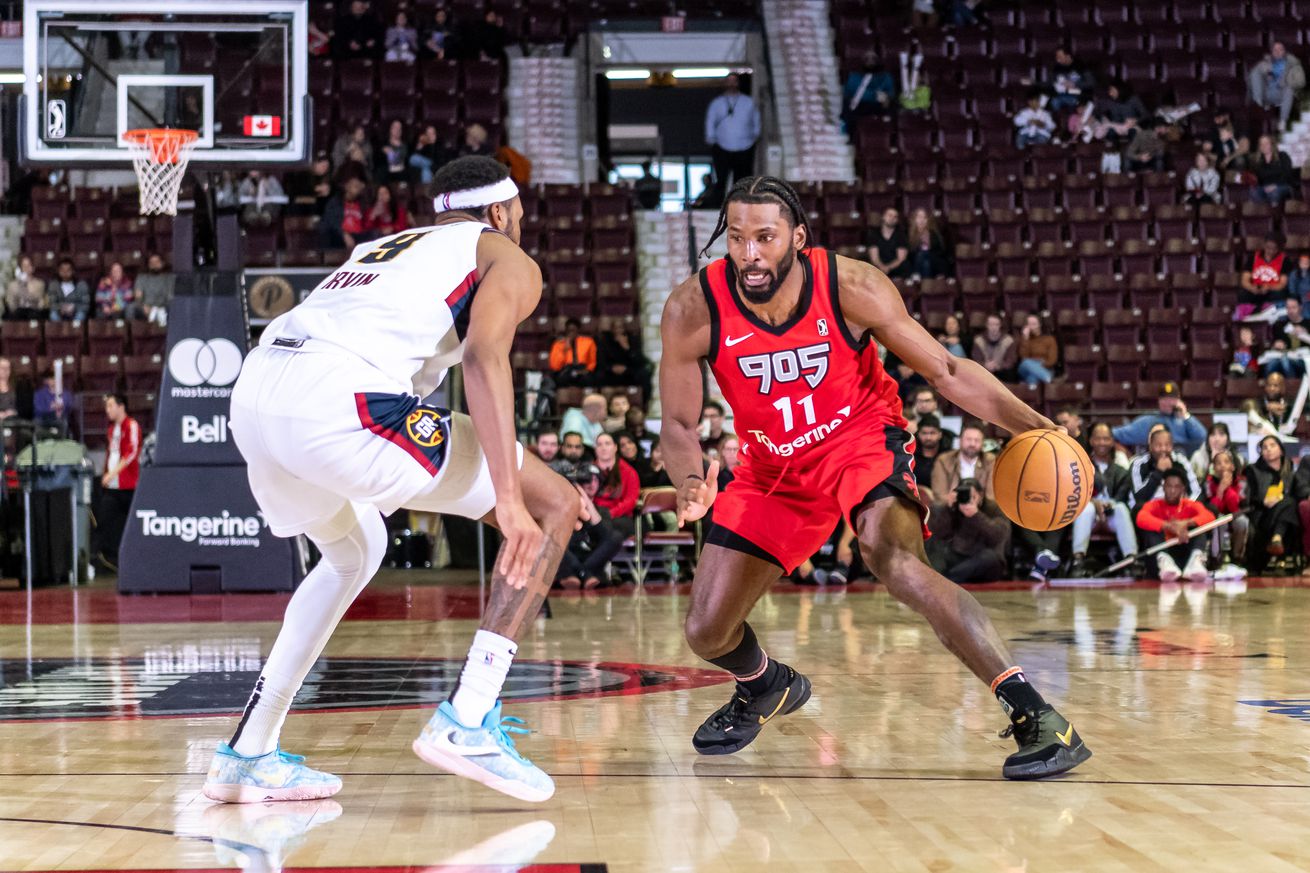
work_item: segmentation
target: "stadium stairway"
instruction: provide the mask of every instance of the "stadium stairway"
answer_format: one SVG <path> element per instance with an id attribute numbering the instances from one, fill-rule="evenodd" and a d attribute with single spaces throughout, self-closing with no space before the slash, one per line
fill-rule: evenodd
<path id="1" fill-rule="evenodd" d="M 577 95 L 581 92 L 577 60 L 566 57 L 514 57 L 510 62 L 508 101 L 508 134 L 510 146 L 522 153 L 533 162 L 532 180 L 534 184 L 580 184 L 582 180 L 579 145 L 579 116 Z"/>
<path id="2" fill-rule="evenodd" d="M 841 125 L 841 87 L 827 0 L 764 0 L 763 10 L 775 83 L 775 95 L 783 152 L 784 178 L 808 181 L 855 181 L 854 154 Z"/>

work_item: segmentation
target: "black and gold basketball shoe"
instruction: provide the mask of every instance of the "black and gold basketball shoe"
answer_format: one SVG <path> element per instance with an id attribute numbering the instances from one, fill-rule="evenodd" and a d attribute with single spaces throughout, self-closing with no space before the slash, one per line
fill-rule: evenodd
<path id="1" fill-rule="evenodd" d="M 788 666 L 779 663 L 785 674 L 775 690 L 752 696 L 740 683 L 736 685 L 732 699 L 707 719 L 694 734 L 692 741 L 695 750 L 704 755 L 724 755 L 734 753 L 750 744 L 768 722 L 777 716 L 790 714 L 805 704 L 811 696 L 811 684 L 809 679 Z"/>
<path id="2" fill-rule="evenodd" d="M 1047 705 L 1037 711 L 1017 715 L 1010 726 L 1000 733 L 1001 737 L 1013 736 L 1019 748 L 1005 760 L 1002 772 L 1004 777 L 1013 780 L 1032 780 L 1056 775 L 1069 771 L 1091 757 L 1091 753 L 1070 723 L 1051 706 Z"/>

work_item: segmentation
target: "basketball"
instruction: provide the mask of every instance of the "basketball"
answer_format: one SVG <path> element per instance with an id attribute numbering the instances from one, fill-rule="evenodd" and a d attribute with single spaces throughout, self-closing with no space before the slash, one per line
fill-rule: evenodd
<path id="1" fill-rule="evenodd" d="M 1081 513 L 1092 495 L 1094 470 L 1086 452 L 1072 437 L 1056 429 L 1037 429 L 1022 434 L 1010 441 L 997 459 L 993 474 L 995 499 L 1006 516 L 1017 524 L 1034 531 L 1048 531 L 1066 527 Z"/>

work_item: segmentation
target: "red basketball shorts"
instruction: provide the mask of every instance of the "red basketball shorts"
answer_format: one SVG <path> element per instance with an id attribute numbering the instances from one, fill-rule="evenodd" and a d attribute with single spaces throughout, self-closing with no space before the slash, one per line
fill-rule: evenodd
<path id="1" fill-rule="evenodd" d="M 735 478 L 713 504 L 713 526 L 705 542 L 745 552 L 777 564 L 788 573 L 819 551 L 844 517 L 854 526 L 854 513 L 870 502 L 888 496 L 902 496 L 916 505 L 926 522 L 927 513 L 914 476 L 914 438 L 901 428 L 891 426 L 874 428 L 813 453 L 812 457 L 788 466 L 755 463 L 749 456 L 735 471 Z"/>

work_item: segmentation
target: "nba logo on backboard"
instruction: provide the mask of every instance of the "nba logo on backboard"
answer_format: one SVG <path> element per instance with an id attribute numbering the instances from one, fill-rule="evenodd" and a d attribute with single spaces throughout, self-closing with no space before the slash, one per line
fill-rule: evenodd
<path id="1" fill-rule="evenodd" d="M 821 318 L 817 320 L 817 329 L 819 336 L 827 336 L 829 332 L 826 320 Z"/>
<path id="2" fill-rule="evenodd" d="M 47 105 L 47 139 L 63 139 L 66 134 L 66 102 L 61 99 L 51 99 Z"/>

